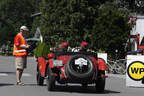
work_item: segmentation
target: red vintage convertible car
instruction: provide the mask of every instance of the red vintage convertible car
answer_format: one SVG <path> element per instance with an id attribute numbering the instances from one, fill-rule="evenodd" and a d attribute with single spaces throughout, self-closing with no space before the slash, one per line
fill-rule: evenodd
<path id="1" fill-rule="evenodd" d="M 49 53 L 48 55 L 48 59 L 44 59 L 43 57 L 38 57 L 37 60 L 38 64 L 37 65 L 37 84 L 39 85 L 43 85 L 44 81 L 45 78 L 47 82 L 47 87 L 48 91 L 52 91 L 56 89 L 56 82 L 60 83 L 58 84 L 72 83 L 76 83 L 81 84 L 81 85 L 86 87 L 89 84 L 95 84 L 96 91 L 99 92 L 103 92 L 105 87 L 105 80 L 107 76 L 106 77 L 105 72 L 107 69 L 106 64 L 102 59 L 98 58 L 96 53 L 90 52 L 56 52 L 52 53 Z"/>

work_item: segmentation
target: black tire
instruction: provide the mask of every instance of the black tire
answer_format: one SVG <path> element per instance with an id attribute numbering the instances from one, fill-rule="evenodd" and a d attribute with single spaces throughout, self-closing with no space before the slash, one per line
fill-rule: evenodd
<path id="1" fill-rule="evenodd" d="M 37 67 L 37 73 L 36 77 L 37 81 L 37 85 L 38 85 L 42 86 L 44 82 L 44 77 L 41 76 L 38 65 Z"/>
<path id="2" fill-rule="evenodd" d="M 78 78 L 87 78 L 93 76 L 94 72 L 94 66 L 93 62 L 89 57 L 84 55 L 78 54 L 79 55 L 75 55 L 71 57 L 66 66 L 66 74 L 69 74 L 67 75 L 72 76 Z M 81 69 L 82 70 L 78 70 L 81 68 L 77 69 L 77 66 L 79 66 L 74 64 L 76 63 L 74 63 L 76 59 L 79 59 L 77 58 L 82 58 L 86 60 L 87 60 L 88 64 L 87 62 L 87 65 L 83 65 Z"/>
<path id="3" fill-rule="evenodd" d="M 55 87 L 55 85 L 56 77 L 54 76 L 52 76 L 52 71 L 48 66 L 48 74 L 47 83 L 47 87 L 48 91 L 54 91 Z"/>
<path id="4" fill-rule="evenodd" d="M 103 78 L 99 77 L 96 82 L 96 92 L 102 93 L 103 91 L 104 93 L 105 85 L 105 78 Z M 104 71 L 101 73 L 105 75 Z M 99 74 L 99 76 L 100 76 L 100 75 Z"/>

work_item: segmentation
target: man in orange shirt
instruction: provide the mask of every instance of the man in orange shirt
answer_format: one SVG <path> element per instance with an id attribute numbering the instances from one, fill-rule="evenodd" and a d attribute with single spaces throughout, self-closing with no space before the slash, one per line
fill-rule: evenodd
<path id="1" fill-rule="evenodd" d="M 24 37 L 26 32 L 28 31 L 28 28 L 25 26 L 21 26 L 20 28 L 20 32 L 18 33 L 14 39 L 14 44 L 13 55 L 14 55 L 16 59 L 15 58 L 16 68 L 16 73 L 17 81 L 17 85 L 21 85 L 24 86 L 24 83 L 21 82 L 22 72 L 23 74 L 24 68 L 26 68 L 27 62 L 26 64 L 27 60 L 27 57 L 26 59 L 28 52 L 27 54 L 26 49 L 28 49 L 30 47 L 26 42 Z"/>

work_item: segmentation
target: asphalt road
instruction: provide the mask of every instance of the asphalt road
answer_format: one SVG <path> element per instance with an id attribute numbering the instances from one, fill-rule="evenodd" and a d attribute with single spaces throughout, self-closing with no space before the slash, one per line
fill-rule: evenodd
<path id="1" fill-rule="evenodd" d="M 22 79 L 22 80 L 25 84 L 25 86 L 19 86 L 15 85 L 16 83 L 16 77 L 15 70 L 14 57 L 10 56 L 0 56 L 0 96 L 143 96 L 144 90 L 144 88 L 138 88 L 126 87 L 125 80 L 125 75 L 112 74 L 108 74 L 109 77 L 106 79 L 106 83 L 105 92 L 100 94 L 95 92 L 95 89 L 93 85 L 90 85 L 88 88 L 84 89 L 79 85 L 74 84 L 66 86 L 65 85 L 59 86 L 57 87 L 56 91 L 52 92 L 48 92 L 46 86 L 47 85 L 41 86 L 37 86 L 36 83 L 36 65 L 35 61 L 33 57 L 28 57 L 28 64 L 27 68 L 24 72 Z"/>

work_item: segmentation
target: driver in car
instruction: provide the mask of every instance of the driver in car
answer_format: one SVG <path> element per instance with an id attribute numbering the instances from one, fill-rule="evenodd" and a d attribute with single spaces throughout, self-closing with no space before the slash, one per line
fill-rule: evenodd
<path id="1" fill-rule="evenodd" d="M 59 47 L 61 50 L 62 51 L 66 52 L 67 50 L 68 52 L 68 43 L 66 42 L 64 42 L 60 44 Z"/>

